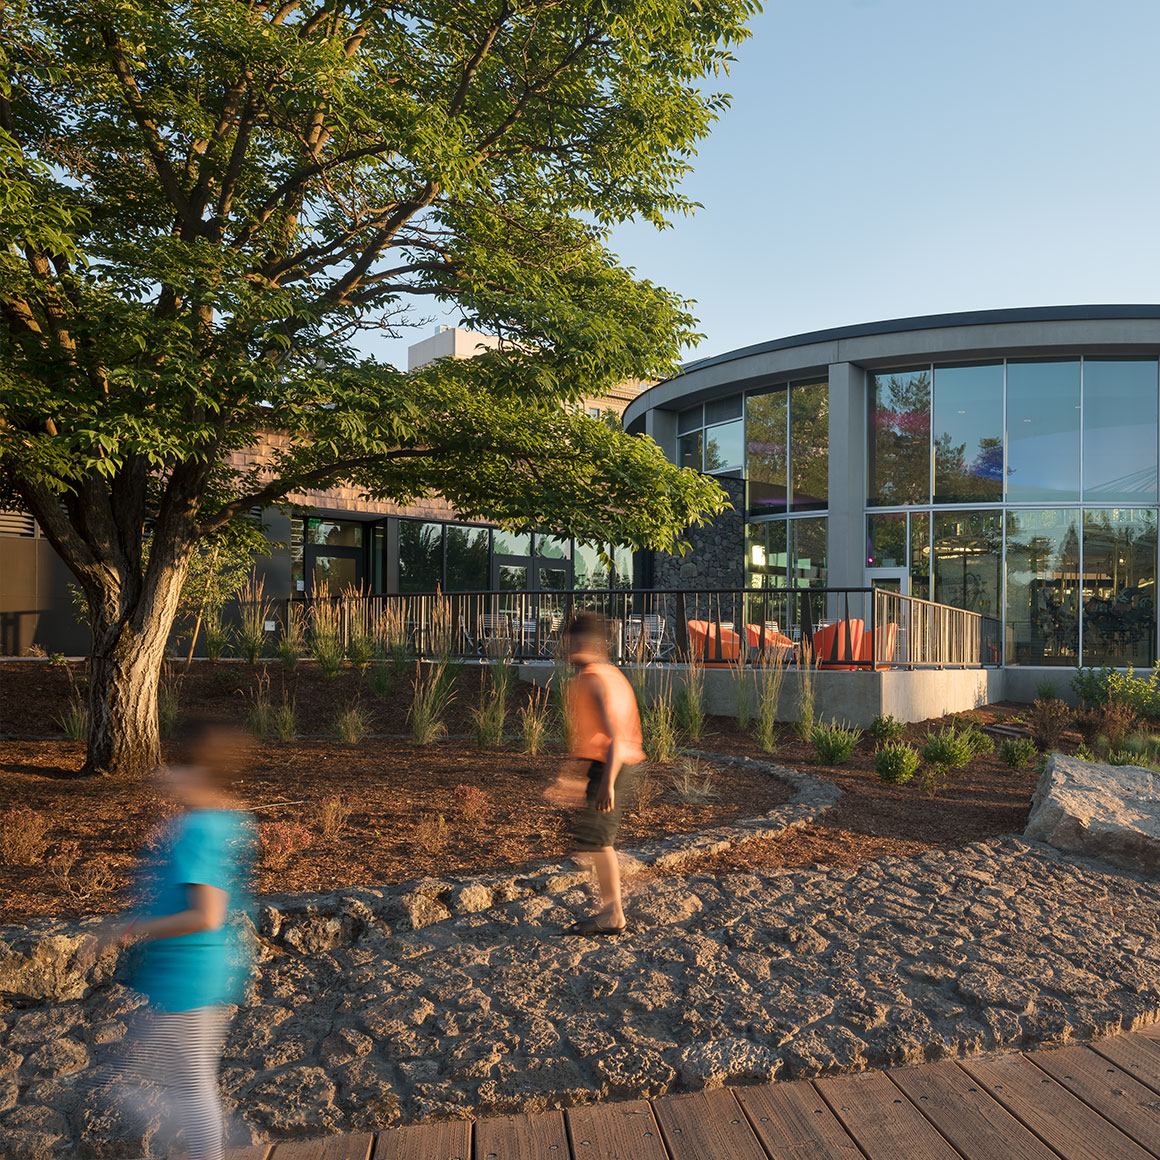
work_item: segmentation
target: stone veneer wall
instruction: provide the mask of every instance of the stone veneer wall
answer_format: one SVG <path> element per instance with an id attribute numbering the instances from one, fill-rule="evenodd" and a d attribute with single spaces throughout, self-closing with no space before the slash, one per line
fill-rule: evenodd
<path id="1" fill-rule="evenodd" d="M 704 526 L 689 529 L 685 536 L 692 548 L 684 557 L 660 552 L 653 553 L 653 587 L 660 589 L 670 588 L 699 589 L 738 589 L 744 586 L 744 538 L 745 486 L 744 480 L 733 478 L 718 478 L 717 482 L 728 495 L 732 507 Z"/>

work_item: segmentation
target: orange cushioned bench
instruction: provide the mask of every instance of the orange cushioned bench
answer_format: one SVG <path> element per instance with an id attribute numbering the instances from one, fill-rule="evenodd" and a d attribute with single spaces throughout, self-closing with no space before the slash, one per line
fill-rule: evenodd
<path id="1" fill-rule="evenodd" d="M 741 638 L 732 628 L 721 627 L 719 642 L 717 625 L 709 621 L 690 619 L 688 624 L 691 652 L 705 659 L 706 664 L 726 664 L 739 658 L 741 654 Z"/>
<path id="2" fill-rule="evenodd" d="M 826 626 L 814 633 L 813 640 L 814 652 L 819 668 L 839 669 L 848 670 L 856 668 L 850 661 L 860 659 L 864 629 L 864 622 L 860 619 L 851 619 Z"/>

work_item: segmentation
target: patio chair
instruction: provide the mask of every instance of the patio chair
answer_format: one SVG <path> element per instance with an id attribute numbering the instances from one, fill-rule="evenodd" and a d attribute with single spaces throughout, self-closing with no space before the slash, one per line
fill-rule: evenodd
<path id="1" fill-rule="evenodd" d="M 626 651 L 631 655 L 637 655 L 639 648 L 646 659 L 657 660 L 672 652 L 673 644 L 667 640 L 665 620 L 662 616 L 655 614 L 648 614 L 641 616 L 631 616 L 625 624 L 625 641 Z"/>
<path id="2" fill-rule="evenodd" d="M 898 635 L 898 624 L 889 621 L 883 628 L 864 632 L 861 639 L 860 647 L 856 655 L 858 660 L 872 664 L 876 670 L 885 670 L 892 667 Z M 876 633 L 881 634 L 882 646 L 882 658 L 875 657 L 875 643 Z"/>
<path id="3" fill-rule="evenodd" d="M 750 649 L 758 653 L 784 653 L 787 660 L 797 652 L 797 646 L 793 640 L 779 631 L 777 622 L 769 622 L 765 625 L 747 624 L 744 627 L 747 643 Z"/>
<path id="4" fill-rule="evenodd" d="M 731 626 L 721 625 L 719 636 L 717 624 L 701 620 L 688 620 L 688 628 L 691 652 L 702 658 L 707 666 L 721 666 L 738 660 L 741 654 L 741 638 Z"/>
<path id="5" fill-rule="evenodd" d="M 813 651 L 818 660 L 818 668 L 838 670 L 851 670 L 858 667 L 850 661 L 859 660 L 865 623 L 860 619 L 851 619 L 826 625 L 813 634 Z"/>

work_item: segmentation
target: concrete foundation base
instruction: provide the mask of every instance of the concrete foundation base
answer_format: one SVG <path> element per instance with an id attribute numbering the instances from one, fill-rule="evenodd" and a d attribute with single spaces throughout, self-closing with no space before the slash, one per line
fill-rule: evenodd
<path id="1" fill-rule="evenodd" d="M 974 708 L 1005 699 L 1004 669 L 966 669 L 962 670 L 819 671 L 816 675 L 815 711 L 820 718 L 866 727 L 879 715 L 891 715 L 902 722 L 916 722 Z M 707 668 L 704 673 L 706 710 L 711 715 L 733 716 L 737 709 L 738 677 L 730 668 Z M 778 720 L 784 721 L 798 720 L 801 677 L 794 669 L 786 672 L 779 698 Z M 646 686 L 653 697 L 663 685 L 675 690 L 685 678 L 686 666 L 658 665 L 647 668 Z M 541 686 L 548 684 L 554 673 L 551 663 L 528 663 L 520 666 L 521 679 Z M 749 687 L 751 710 L 755 708 L 763 674 L 752 669 L 744 675 Z"/>

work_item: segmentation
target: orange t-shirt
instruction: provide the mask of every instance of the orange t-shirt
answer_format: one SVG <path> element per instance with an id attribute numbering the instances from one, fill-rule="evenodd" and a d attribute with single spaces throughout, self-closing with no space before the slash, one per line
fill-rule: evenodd
<path id="1" fill-rule="evenodd" d="M 608 714 L 620 748 L 619 756 L 625 766 L 645 760 L 639 714 L 632 686 L 616 666 L 604 662 L 588 664 L 581 670 L 580 676 L 595 676 L 603 685 Z M 574 756 L 593 761 L 607 761 L 611 742 L 598 703 L 577 679 L 569 687 L 569 702 L 574 732 Z"/>

